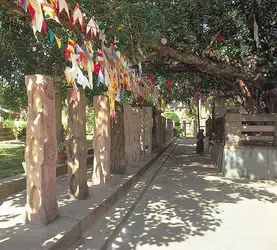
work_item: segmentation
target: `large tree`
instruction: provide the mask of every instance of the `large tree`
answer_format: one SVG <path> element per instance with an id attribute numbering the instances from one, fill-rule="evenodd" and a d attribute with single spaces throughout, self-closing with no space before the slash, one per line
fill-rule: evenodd
<path id="1" fill-rule="evenodd" d="M 80 2 L 83 11 L 87 17 L 93 16 L 101 24 L 100 28 L 105 30 L 107 45 L 117 39 L 117 47 L 126 54 L 131 61 L 135 63 L 142 61 L 146 67 L 161 75 L 176 73 L 180 79 L 187 76 L 187 71 L 194 72 L 200 77 L 212 76 L 215 82 L 220 82 L 235 88 L 236 80 L 242 80 L 261 89 L 274 88 L 276 76 L 276 27 L 277 7 L 274 0 L 236 0 L 232 1 L 224 0 L 158 0 L 136 0 L 121 1 L 115 0 L 84 0 Z M 43 60 L 54 60 L 46 65 L 50 68 L 62 59 L 59 56 L 59 61 L 49 53 L 48 39 L 40 40 L 42 44 L 40 48 L 41 54 L 37 50 L 31 51 L 35 40 L 31 36 L 31 31 L 26 31 L 29 25 L 27 15 L 16 5 L 16 1 L 0 0 L 5 9 L 3 13 L 6 27 L 6 31 L 17 32 L 16 26 L 20 24 L 24 31 L 21 35 L 16 34 L 18 43 L 20 43 L 20 37 L 25 37 L 27 41 L 18 45 L 14 44 L 11 50 L 21 48 L 25 55 L 16 52 L 5 58 L 1 52 L 5 50 L 5 45 L 0 48 L 1 61 L 10 59 L 10 63 L 6 64 L 8 69 L 16 68 L 13 72 L 25 74 L 27 71 L 17 69 L 29 69 L 35 58 L 41 59 L 43 53 L 47 52 Z M 52 27 L 62 34 L 70 27 L 70 35 L 79 37 L 79 32 L 71 28 L 66 18 L 62 18 L 64 27 L 54 26 Z M 9 44 L 13 37 L 3 36 L 0 44 Z M 5 78 L 12 73 L 2 70 L 1 75 Z M 72 10 L 76 2 L 68 0 Z M 31 60 L 23 61 L 26 54 Z M 59 63 L 59 68 L 62 69 L 62 63 Z M 15 13 L 19 18 L 14 18 Z M 154 67 L 158 63 L 160 67 Z M 41 68 L 36 66 L 36 70 Z"/>

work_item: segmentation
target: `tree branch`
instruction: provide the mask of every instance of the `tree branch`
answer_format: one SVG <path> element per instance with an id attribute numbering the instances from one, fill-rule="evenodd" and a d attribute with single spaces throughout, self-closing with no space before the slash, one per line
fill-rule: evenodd
<path id="1" fill-rule="evenodd" d="M 158 55 L 175 60 L 176 61 L 182 62 L 188 65 L 194 66 L 202 72 L 209 74 L 213 76 L 218 77 L 224 80 L 235 81 L 239 79 L 257 86 L 259 86 L 269 81 L 268 77 L 266 77 L 259 75 L 251 75 L 244 72 L 240 69 L 234 66 L 227 64 L 219 62 L 214 62 L 209 59 L 205 57 L 190 53 L 182 52 L 176 49 L 167 46 L 161 45 L 156 45 L 154 48 Z"/>

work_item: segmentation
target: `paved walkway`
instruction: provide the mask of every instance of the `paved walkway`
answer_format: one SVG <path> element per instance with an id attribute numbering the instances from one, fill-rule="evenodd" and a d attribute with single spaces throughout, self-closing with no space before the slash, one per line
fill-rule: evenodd
<path id="1" fill-rule="evenodd" d="M 171 249 L 176 250 L 242 250 L 246 249 L 257 250 L 277 250 L 277 184 L 270 182 L 253 182 L 245 180 L 231 181 L 221 177 L 208 158 L 198 157 L 195 153 L 195 141 L 181 139 L 164 166 L 160 171 L 132 214 L 110 249 L 128 250 L 132 249 L 137 250 Z"/>

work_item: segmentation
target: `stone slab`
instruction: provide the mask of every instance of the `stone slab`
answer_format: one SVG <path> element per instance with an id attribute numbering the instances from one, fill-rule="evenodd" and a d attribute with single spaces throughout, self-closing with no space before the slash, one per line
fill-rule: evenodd
<path id="1" fill-rule="evenodd" d="M 167 144 L 167 149 L 159 159 L 153 163 L 153 165 L 148 169 L 144 175 L 134 187 L 129 191 L 127 195 L 120 199 L 112 209 L 105 214 L 105 217 L 96 222 L 82 237 L 81 242 L 69 249 L 72 250 L 95 249 L 106 249 L 114 239 L 118 233 L 119 233 L 123 226 L 143 195 L 151 184 L 156 175 L 163 165 L 176 145 L 173 140 Z"/>

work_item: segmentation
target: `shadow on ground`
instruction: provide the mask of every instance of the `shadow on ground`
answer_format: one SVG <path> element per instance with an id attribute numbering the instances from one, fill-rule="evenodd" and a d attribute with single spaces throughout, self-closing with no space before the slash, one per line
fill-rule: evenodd
<path id="1" fill-rule="evenodd" d="M 241 201 L 256 200 L 260 202 L 273 203 L 277 202 L 276 190 L 277 188 L 275 183 L 252 182 L 245 180 L 234 181 L 222 178 L 208 157 L 199 157 L 195 152 L 194 144 L 192 140 L 179 140 L 179 143 L 163 168 L 154 181 L 152 185 L 142 198 L 139 204 L 117 238 L 110 249 L 136 249 L 140 246 L 149 245 L 160 247 L 167 246 L 171 243 L 176 242 L 184 242 L 189 238 L 195 236 L 201 236 L 210 231 L 215 231 L 222 225 L 222 213 L 220 205 L 225 204 L 236 204 Z"/>

